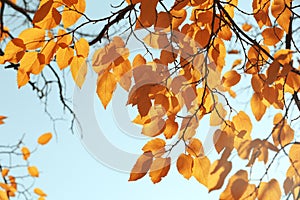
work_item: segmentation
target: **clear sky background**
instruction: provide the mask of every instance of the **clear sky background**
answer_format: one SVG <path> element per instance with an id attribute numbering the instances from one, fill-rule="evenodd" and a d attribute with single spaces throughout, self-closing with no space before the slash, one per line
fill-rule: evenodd
<path id="1" fill-rule="evenodd" d="M 78 134 L 73 135 L 69 129 L 69 120 L 57 122 L 57 134 L 49 144 L 44 147 L 39 147 L 38 151 L 32 155 L 30 162 L 38 167 L 41 172 L 40 176 L 35 183 L 35 186 L 43 189 L 48 195 L 47 200 L 65 200 L 72 199 L 76 200 L 85 199 L 106 199 L 110 200 L 125 199 L 139 200 L 184 199 L 194 200 L 199 199 L 217 199 L 219 192 L 207 193 L 207 189 L 199 183 L 193 177 L 189 180 L 184 179 L 177 171 L 175 162 L 172 166 L 167 177 L 157 184 L 153 184 L 148 176 L 136 182 L 128 182 L 129 174 L 106 166 L 98 160 L 84 147 Z M 16 83 L 16 73 L 12 70 L 5 70 L 0 67 L 0 89 L 1 93 L 0 104 L 0 115 L 8 116 L 5 125 L 0 126 L 0 138 L 1 144 L 9 144 L 13 143 L 25 133 L 25 144 L 30 147 L 35 147 L 38 136 L 46 132 L 53 131 L 52 126 L 53 125 L 44 111 L 44 106 L 36 96 L 29 85 L 24 87 L 19 90 Z M 94 106 L 96 113 L 96 117 L 101 128 L 106 134 L 108 140 L 114 145 L 127 152 L 142 154 L 141 148 L 147 140 L 144 138 L 135 138 L 128 135 L 128 131 L 123 129 L 118 126 L 117 117 L 112 110 L 111 105 L 105 112 L 95 97 L 95 104 L 86 106 Z M 97 18 L 109 15 L 110 9 L 110 1 L 96 1 L 87 0 L 87 12 L 89 16 Z M 272 116 L 265 116 L 259 127 L 253 130 L 257 133 L 267 133 L 269 127 L 262 125 L 270 123 Z M 61 113 L 61 104 L 57 105 L 50 105 L 54 112 Z M 275 173 L 281 174 L 285 173 L 284 169 L 275 170 Z M 58 103 L 57 97 L 54 90 L 53 100 Z M 74 88 L 70 87 L 68 91 L 72 94 Z M 210 128 L 206 128 L 204 132 L 209 132 Z M 238 167 L 245 166 L 246 163 L 242 163 Z M 242 108 L 249 109 L 249 104 Z M 112 159 L 123 159 L 116 157 L 112 157 Z M 94 76 L 89 73 L 88 78 Z M 99 149 L 101 145 L 101 141 L 99 141 Z"/>

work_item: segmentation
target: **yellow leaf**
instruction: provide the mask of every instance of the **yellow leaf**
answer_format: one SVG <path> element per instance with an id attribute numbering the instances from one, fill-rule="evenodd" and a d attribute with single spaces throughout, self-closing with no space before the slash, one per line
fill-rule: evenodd
<path id="1" fill-rule="evenodd" d="M 272 179 L 268 182 L 263 182 L 261 183 L 259 188 L 258 189 L 258 200 L 280 200 L 281 198 L 281 190 L 278 181 L 276 179 Z"/>
<path id="2" fill-rule="evenodd" d="M 75 43 L 75 47 L 74 45 L 76 52 L 77 56 L 83 56 L 84 58 L 88 57 L 89 51 L 89 44 L 87 40 L 83 38 L 81 38 Z"/>
<path id="3" fill-rule="evenodd" d="M 210 116 L 210 125 L 213 126 L 217 126 L 221 124 L 222 124 L 222 123 L 225 119 L 225 117 L 227 114 L 226 110 L 224 109 L 222 104 L 220 103 L 218 103 L 215 107 Z"/>
<path id="4" fill-rule="evenodd" d="M 177 167 L 178 172 L 183 175 L 186 179 L 189 179 L 192 175 L 193 159 L 190 155 L 182 154 L 178 157 L 176 165 Z"/>
<path id="5" fill-rule="evenodd" d="M 236 131 L 237 130 L 239 132 L 245 131 L 244 135 L 243 136 L 244 139 L 251 139 L 250 135 L 252 130 L 252 125 L 251 121 L 249 117 L 244 111 L 240 111 L 238 114 L 233 117 L 232 121 L 234 125 Z"/>
<path id="6" fill-rule="evenodd" d="M 276 44 L 282 39 L 284 32 L 283 30 L 277 27 L 272 27 L 274 28 L 266 28 L 262 33 L 262 35 L 264 39 L 264 44 L 267 45 L 272 46 Z"/>
<path id="7" fill-rule="evenodd" d="M 254 93 L 251 99 L 250 103 L 252 111 L 257 121 L 260 121 L 263 116 L 264 115 L 266 110 L 266 106 L 263 104 L 261 95 L 257 93 Z"/>
<path id="8" fill-rule="evenodd" d="M 33 166 L 29 166 L 28 168 L 28 172 L 30 176 L 35 177 L 39 177 L 39 172 L 37 168 L 38 167 Z"/>
<path id="9" fill-rule="evenodd" d="M 52 40 L 48 42 L 47 42 L 42 49 L 40 53 L 44 55 L 45 60 L 44 64 L 49 64 L 54 56 L 54 55 L 56 52 L 58 47 L 56 43 Z"/>
<path id="10" fill-rule="evenodd" d="M 9 200 L 8 195 L 7 197 L 7 192 L 2 190 L 0 190 L 0 199 L 3 200 Z"/>
<path id="11" fill-rule="evenodd" d="M 150 152 L 148 151 L 152 152 L 153 155 L 157 157 L 159 155 L 163 154 L 165 152 L 165 148 L 164 148 L 166 143 L 165 142 L 165 141 L 159 138 L 155 138 L 157 139 L 154 139 L 146 143 L 142 149 L 145 152 Z"/>
<path id="12" fill-rule="evenodd" d="M 235 70 L 231 70 L 227 72 L 226 72 L 223 77 L 222 80 L 223 85 L 226 87 L 231 87 L 235 85 L 240 81 L 241 77 L 240 73 L 239 75 Z"/>
<path id="13" fill-rule="evenodd" d="M 73 5 L 69 7 L 65 6 L 65 7 L 62 13 L 62 21 L 65 29 L 71 26 L 77 22 L 78 20 L 82 15 L 83 14 L 80 14 L 85 12 L 86 4 L 85 0 L 80 0 L 76 3 L 78 4 L 73 4 Z"/>
<path id="14" fill-rule="evenodd" d="M 72 38 L 71 34 L 67 34 L 65 30 L 61 29 L 59 29 L 57 35 L 57 42 L 58 46 L 62 47 L 60 48 L 65 48 L 69 46 L 72 42 Z"/>
<path id="15" fill-rule="evenodd" d="M 169 157 L 167 158 L 156 158 L 151 165 L 149 175 L 150 176 L 153 183 L 157 183 L 161 181 L 161 179 L 167 175 L 170 168 L 171 160 Z"/>
<path id="16" fill-rule="evenodd" d="M 207 187 L 208 185 L 208 180 L 209 172 L 211 165 L 210 160 L 205 156 L 203 157 L 198 157 L 194 158 L 193 166 L 192 170 L 192 174 L 197 180 L 198 181 L 202 184 Z"/>
<path id="17" fill-rule="evenodd" d="M 49 30 L 56 27 L 56 26 L 60 24 L 61 19 L 61 15 L 58 11 L 53 5 L 53 0 L 49 0 L 42 4 L 40 5 L 38 9 L 35 13 L 32 23 L 37 27 L 44 29 Z"/>
<path id="18" fill-rule="evenodd" d="M 132 66 L 133 68 L 138 67 L 142 65 L 145 65 L 146 64 L 146 60 L 141 54 L 137 54 L 134 59 L 132 63 Z"/>
<path id="19" fill-rule="evenodd" d="M 264 25 L 267 26 L 271 26 L 272 24 L 268 14 L 269 14 L 270 1 L 268 0 L 253 0 L 252 2 L 252 6 L 255 19 L 256 19 L 257 23 L 261 29 Z"/>
<path id="20" fill-rule="evenodd" d="M 25 70 L 24 69 L 20 69 L 19 67 L 17 74 L 17 78 L 18 88 L 20 88 L 28 83 L 30 79 L 29 74 L 29 72 L 25 72 Z"/>
<path id="21" fill-rule="evenodd" d="M 86 58 L 82 57 L 74 56 L 70 64 L 70 68 L 72 75 L 73 79 L 78 87 L 81 88 L 85 80 L 85 79 L 87 72 L 87 67 Z"/>
<path id="22" fill-rule="evenodd" d="M 23 40 L 24 43 L 26 47 L 26 49 L 31 50 L 36 49 L 43 46 L 44 44 L 45 34 L 46 34 L 45 30 L 38 28 L 31 28 L 27 29 L 23 30 L 18 37 L 19 39 Z"/>
<path id="23" fill-rule="evenodd" d="M 98 77 L 97 86 L 97 92 L 98 96 L 101 101 L 104 108 L 106 108 L 112 97 L 114 91 L 116 87 L 116 82 L 115 77 L 111 72 L 105 71 L 102 75 Z"/>
<path id="24" fill-rule="evenodd" d="M 52 133 L 48 132 L 49 133 L 46 133 L 40 136 L 37 141 L 40 145 L 44 145 L 48 143 L 52 138 Z"/>
<path id="25" fill-rule="evenodd" d="M 26 147 L 22 147 L 21 151 L 22 151 L 24 161 L 25 160 L 27 160 L 30 156 L 30 150 Z"/>
<path id="26" fill-rule="evenodd" d="M 134 166 L 131 171 L 129 180 L 127 181 L 135 181 L 145 176 L 149 170 L 153 160 L 153 157 L 151 152 L 146 152 L 140 156 L 137 160 Z"/>
<path id="27" fill-rule="evenodd" d="M 35 188 L 34 190 L 34 194 L 35 193 L 40 196 L 43 196 L 44 197 L 48 195 L 44 193 L 44 191 L 39 188 Z"/>
<path id="28" fill-rule="evenodd" d="M 24 44 L 23 40 L 19 39 L 20 38 L 15 38 L 8 42 L 5 48 L 4 55 L 4 60 L 7 61 L 14 63 L 18 63 L 21 59 L 25 53 L 26 47 Z"/>
<path id="29" fill-rule="evenodd" d="M 290 125 L 286 123 L 286 120 L 284 120 L 284 123 L 277 124 L 279 125 L 274 129 L 272 133 L 272 137 L 274 142 L 274 145 L 277 146 L 280 144 L 282 146 L 284 146 L 288 144 L 294 139 L 294 135 L 295 135 L 294 131 L 290 126 Z"/>
<path id="30" fill-rule="evenodd" d="M 73 49 L 69 47 L 63 48 L 59 47 L 58 51 L 57 49 L 56 57 L 56 61 L 58 65 L 61 70 L 65 68 L 69 65 L 70 65 L 71 62 L 73 57 L 74 57 L 74 51 Z"/>
<path id="31" fill-rule="evenodd" d="M 233 68 L 241 64 L 242 63 L 242 59 L 238 59 L 234 61 L 232 65 L 232 69 Z"/>
<path id="32" fill-rule="evenodd" d="M 226 177 L 231 170 L 232 166 L 232 163 L 229 161 L 221 159 L 222 160 L 216 160 L 210 167 L 207 180 L 207 187 L 209 190 L 209 192 L 219 189 L 223 186 L 224 181 Z"/>
<path id="33" fill-rule="evenodd" d="M 30 73 L 37 74 L 41 73 L 41 72 L 44 67 L 44 55 L 41 54 L 37 52 L 26 52 L 20 62 L 20 66 L 19 68 L 20 70 L 24 70 L 24 72 L 28 72 Z"/>

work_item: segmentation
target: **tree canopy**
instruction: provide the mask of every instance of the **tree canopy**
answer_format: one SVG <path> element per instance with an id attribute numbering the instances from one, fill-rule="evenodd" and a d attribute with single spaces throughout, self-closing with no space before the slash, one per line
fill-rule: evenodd
<path id="1" fill-rule="evenodd" d="M 208 192 L 219 190 L 220 199 L 300 199 L 300 142 L 299 138 L 300 102 L 298 95 L 300 88 L 300 43 L 299 39 L 300 3 L 292 0 L 253 0 L 246 3 L 238 0 L 175 0 L 171 1 L 155 0 L 120 0 L 118 5 L 111 5 L 111 15 L 92 18 L 86 14 L 86 0 L 51 0 L 31 1 L 1 0 L 0 25 L 1 53 L 0 62 L 6 70 L 16 70 L 17 88 L 31 87 L 42 101 L 46 102 L 50 93 L 55 93 L 59 99 L 58 104 L 71 115 L 70 126 L 74 128 L 74 122 L 80 123 L 65 92 L 67 88 L 64 80 L 70 76 L 78 88 L 84 87 L 89 66 L 98 77 L 95 93 L 105 109 L 109 106 L 118 86 L 128 93 L 126 106 L 132 106 L 139 113 L 131 122 L 143 128 L 141 134 L 149 137 L 149 141 L 143 146 L 129 176 L 129 181 L 136 181 L 148 174 L 154 185 L 167 176 L 171 165 L 176 165 L 178 172 L 186 179 L 195 178 Z M 0 159 L 0 170 L 2 174 L 0 199 L 12 199 L 19 190 L 18 182 L 8 167 L 3 167 Z M 15 146 L 5 146 L 12 150 L 7 154 L 21 155 L 26 163 L 31 151 L 20 142 Z M 210 154 L 203 140 L 204 134 L 203 127 L 217 127 L 211 138 L 214 154 Z M 277 177 L 275 170 L 280 159 L 284 159 L 288 165 L 284 179 Z M 44 133 L 37 141 L 39 145 L 47 144 L 52 138 L 52 133 Z M 27 164 L 28 176 L 39 177 L 38 168 Z M 170 156 L 180 143 L 185 146 L 177 156 Z M 42 200 L 47 195 L 38 187 L 33 190 Z M 260 132 L 260 126 L 270 127 L 267 132 Z M 0 125 L 6 117 L 0 116 Z M 131 44 L 139 44 L 138 48 Z"/>

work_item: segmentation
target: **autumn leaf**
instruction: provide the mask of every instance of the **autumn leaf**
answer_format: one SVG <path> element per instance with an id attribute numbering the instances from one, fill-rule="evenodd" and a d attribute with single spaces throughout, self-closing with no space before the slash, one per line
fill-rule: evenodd
<path id="1" fill-rule="evenodd" d="M 153 160 L 153 157 L 151 152 L 146 152 L 142 154 L 137 160 L 131 171 L 129 180 L 127 181 L 135 181 L 145 176 L 149 170 Z"/>
<path id="2" fill-rule="evenodd" d="M 77 22 L 78 20 L 82 15 L 82 13 L 84 13 L 86 8 L 86 4 L 85 0 L 77 0 L 79 1 L 75 4 L 72 4 L 69 8 L 66 4 L 62 13 L 62 21 L 65 29 L 71 26 Z"/>
<path id="3" fill-rule="evenodd" d="M 242 76 L 235 71 L 236 70 L 232 70 L 227 72 L 226 72 L 223 77 L 222 80 L 222 84 L 226 87 L 231 87 L 235 85 L 240 81 L 241 77 Z"/>
<path id="4" fill-rule="evenodd" d="M 207 187 L 208 187 L 208 181 L 209 171 L 211 166 L 210 159 L 209 161 L 208 157 L 204 156 L 205 157 L 198 157 L 194 158 L 193 166 L 192 170 L 192 174 L 196 179 L 197 181 Z"/>
<path id="5" fill-rule="evenodd" d="M 31 50 L 36 49 L 43 46 L 45 37 L 45 30 L 38 28 L 28 28 L 30 29 L 26 29 L 19 34 L 18 38 L 22 40 L 26 47 L 26 49 Z"/>
<path id="6" fill-rule="evenodd" d="M 4 120 L 8 117 L 2 116 L 0 116 L 0 125 L 5 123 L 4 122 L 3 120 Z"/>
<path id="7" fill-rule="evenodd" d="M 38 9 L 35 13 L 32 23 L 37 27 L 41 28 L 42 29 L 47 29 L 49 30 L 56 27 L 60 22 L 62 17 L 58 10 L 55 8 L 53 4 L 54 4 L 53 0 L 49 0 L 47 1 L 41 1 L 40 5 Z M 43 4 L 41 3 L 44 2 Z"/>
<path id="8" fill-rule="evenodd" d="M 56 54 L 56 61 L 58 65 L 61 70 L 65 68 L 70 65 L 71 62 L 73 57 L 74 57 L 74 51 L 73 49 L 69 47 L 63 48 L 59 47 Z"/>
<path id="9" fill-rule="evenodd" d="M 277 27 L 273 27 L 275 28 L 266 28 L 262 33 L 262 35 L 264 39 L 264 44 L 271 46 L 275 45 L 276 44 L 282 39 L 284 32 L 283 30 Z"/>
<path id="10" fill-rule="evenodd" d="M 115 76 L 110 72 L 105 72 L 100 76 L 98 77 L 97 86 L 97 92 L 98 96 L 101 101 L 104 108 L 106 108 L 112 97 L 114 91 L 116 87 L 116 83 Z"/>
<path id="11" fill-rule="evenodd" d="M 37 167 L 35 166 L 29 166 L 28 168 L 28 172 L 30 176 L 35 177 L 39 177 L 39 172 Z"/>
<path id="12" fill-rule="evenodd" d="M 196 157 L 203 156 L 204 154 L 204 150 L 202 144 L 200 140 L 196 138 L 192 138 L 189 142 L 189 143 L 186 147 L 186 151 L 191 155 Z"/>
<path id="13" fill-rule="evenodd" d="M 274 18 L 276 18 L 276 22 L 281 26 L 286 33 L 290 32 L 289 31 L 289 28 L 291 12 L 287 7 L 290 7 L 291 2 L 290 1 L 282 0 L 274 0 L 273 2 L 272 0 L 271 11 L 271 12 Z"/>
<path id="14" fill-rule="evenodd" d="M 146 143 L 142 149 L 144 152 L 148 152 L 150 151 L 155 156 L 160 156 L 163 152 L 164 154 L 165 149 L 166 148 L 164 148 L 166 144 L 165 141 L 159 138 L 155 138 L 157 139 L 154 139 Z"/>
<path id="15" fill-rule="evenodd" d="M 74 56 L 70 64 L 70 68 L 72 75 L 73 79 L 78 87 L 81 88 L 85 80 L 85 79 L 87 72 L 87 67 L 86 58 L 79 56 Z"/>
<path id="16" fill-rule="evenodd" d="M 248 24 L 249 23 L 245 23 L 242 25 L 242 29 L 247 32 L 251 30 L 252 29 L 252 25 Z"/>
<path id="17" fill-rule="evenodd" d="M 258 200 L 280 200 L 281 198 L 281 190 L 278 181 L 276 179 L 272 179 L 268 182 L 262 182 L 258 190 Z"/>
<path id="18" fill-rule="evenodd" d="M 207 180 L 207 188 L 209 189 L 209 193 L 210 192 L 214 190 L 220 189 L 222 186 L 226 177 L 231 170 L 232 166 L 232 163 L 229 161 L 221 159 L 222 160 L 216 160 L 210 167 Z"/>
<path id="19" fill-rule="evenodd" d="M 39 188 L 35 188 L 34 190 L 34 194 L 35 193 L 40 196 L 44 197 L 48 195 L 44 193 L 44 191 Z"/>
<path id="20" fill-rule="evenodd" d="M 178 157 L 176 165 L 177 167 L 178 172 L 183 175 L 186 179 L 189 179 L 192 175 L 193 162 L 193 158 L 190 155 L 182 154 Z"/>
<path id="21" fill-rule="evenodd" d="M 222 123 L 225 119 L 225 117 L 227 114 L 226 110 L 224 109 L 222 104 L 220 103 L 218 103 L 215 107 L 210 116 L 210 125 L 212 126 L 216 126 L 222 124 Z"/>
<path id="22" fill-rule="evenodd" d="M 43 134 L 39 137 L 37 141 L 40 145 L 44 145 L 48 143 L 52 138 L 52 133 L 48 132 L 48 133 Z"/>
<path id="23" fill-rule="evenodd" d="M 161 179 L 167 175 L 169 171 L 171 163 L 170 164 L 171 160 L 169 156 L 168 158 L 156 158 L 151 165 L 149 175 L 150 176 L 153 183 L 157 183 L 161 181 Z"/>
<path id="24" fill-rule="evenodd" d="M 25 160 L 27 160 L 30 156 L 30 150 L 26 147 L 22 147 L 21 151 L 22 151 L 24 161 Z"/>
<path id="25" fill-rule="evenodd" d="M 85 58 L 88 56 L 89 52 L 89 45 L 87 40 L 83 38 L 81 38 L 75 43 L 74 47 L 76 51 L 77 56 L 81 56 Z"/>
<path id="26" fill-rule="evenodd" d="M 260 121 L 263 116 L 264 115 L 266 110 L 266 106 L 262 103 L 262 98 L 260 94 L 258 93 L 254 93 L 252 97 L 250 102 L 251 108 L 256 120 L 259 121 Z"/>

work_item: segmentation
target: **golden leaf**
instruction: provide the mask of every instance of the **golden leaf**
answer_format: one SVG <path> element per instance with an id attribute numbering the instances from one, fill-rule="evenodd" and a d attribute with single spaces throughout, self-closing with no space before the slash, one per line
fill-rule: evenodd
<path id="1" fill-rule="evenodd" d="M 103 106 L 106 108 L 112 97 L 114 91 L 116 87 L 116 83 L 115 76 L 110 72 L 107 71 L 102 74 L 102 75 L 98 77 L 97 86 L 97 92 L 98 96 L 101 101 Z"/>
<path id="2" fill-rule="evenodd" d="M 34 190 L 34 194 L 35 193 L 40 196 L 43 196 L 44 197 L 48 195 L 44 193 L 44 191 L 39 188 L 35 188 Z"/>
<path id="3" fill-rule="evenodd" d="M 281 198 L 281 190 L 278 181 L 276 179 L 272 179 L 268 182 L 263 182 L 261 183 L 259 188 L 258 189 L 258 200 L 280 200 Z"/>
<path id="4" fill-rule="evenodd" d="M 30 150 L 26 147 L 22 147 L 21 151 L 22 151 L 24 161 L 25 160 L 27 160 L 30 156 Z"/>
<path id="5" fill-rule="evenodd" d="M 40 136 L 37 141 L 40 145 L 44 145 L 48 143 L 52 138 L 52 133 L 48 132 L 49 133 L 46 133 Z"/>
<path id="6" fill-rule="evenodd" d="M 38 28 L 30 28 L 28 29 L 24 29 L 26 30 L 22 31 L 18 37 L 18 38 L 22 40 L 26 47 L 26 49 L 31 50 L 36 49 L 43 46 L 44 45 L 45 33 L 46 33 L 45 30 Z"/>
<path id="7" fill-rule="evenodd" d="M 129 180 L 127 181 L 135 181 L 145 176 L 149 170 L 153 160 L 153 157 L 151 152 L 146 152 L 142 154 L 137 160 L 131 171 Z"/>
<path id="8" fill-rule="evenodd" d="M 219 189 L 223 186 L 224 181 L 226 177 L 231 170 L 232 166 L 232 163 L 229 161 L 221 159 L 222 160 L 217 160 L 210 166 L 209 173 L 205 173 L 208 174 L 207 183 L 207 187 L 209 190 L 209 192 Z"/>
<path id="9" fill-rule="evenodd" d="M 222 80 L 222 84 L 226 87 L 231 87 L 235 85 L 240 81 L 241 77 L 240 73 L 239 75 L 235 70 L 231 70 L 227 72 L 226 72 L 223 77 Z"/>
<path id="10" fill-rule="evenodd" d="M 266 106 L 262 103 L 262 98 L 260 94 L 258 93 L 254 93 L 252 97 L 250 102 L 251 108 L 256 120 L 259 121 L 260 121 L 263 116 L 264 115 L 266 110 Z"/>
<path id="11" fill-rule="evenodd" d="M 165 148 L 164 148 L 166 144 L 165 141 L 159 138 L 155 138 L 157 139 L 154 139 L 146 143 L 142 149 L 145 152 L 150 152 L 148 151 L 152 152 L 153 155 L 157 157 L 159 155 L 163 154 L 165 150 Z"/>
<path id="12" fill-rule="evenodd" d="M 28 172 L 30 176 L 35 177 L 39 177 L 39 172 L 37 167 L 33 166 L 28 166 Z"/>
<path id="13" fill-rule="evenodd" d="M 183 175 L 186 179 L 189 179 L 192 175 L 193 159 L 190 155 L 182 154 L 178 157 L 176 165 L 177 167 L 178 172 Z"/>
<path id="14" fill-rule="evenodd" d="M 150 176 L 153 183 L 157 183 L 161 181 L 161 179 L 167 175 L 169 171 L 171 163 L 170 164 L 171 160 L 168 156 L 168 158 L 156 158 L 151 165 L 150 170 L 149 176 Z"/>
<path id="15" fill-rule="evenodd" d="M 81 88 L 85 80 L 85 79 L 87 72 L 87 67 L 86 58 L 82 57 L 74 56 L 70 64 L 70 68 L 72 75 L 73 79 L 78 87 Z"/>
<path id="16" fill-rule="evenodd" d="M 282 39 L 284 32 L 283 30 L 277 27 L 272 27 L 274 28 L 267 28 L 262 32 L 262 36 L 264 40 L 264 44 L 267 45 L 272 46 L 276 44 Z"/>
<path id="17" fill-rule="evenodd" d="M 193 166 L 192 170 L 192 174 L 197 180 L 199 182 L 205 186 L 207 187 L 208 185 L 208 180 L 209 172 L 211 165 L 210 160 L 205 156 L 203 157 L 198 157 L 194 158 Z"/>
<path id="18" fill-rule="evenodd" d="M 65 6 L 65 7 L 62 13 L 62 21 L 65 29 L 71 26 L 77 22 L 78 20 L 82 15 L 82 13 L 84 13 L 86 8 L 86 4 L 85 0 L 80 0 L 75 4 L 73 4 L 73 5 L 69 7 Z"/>

